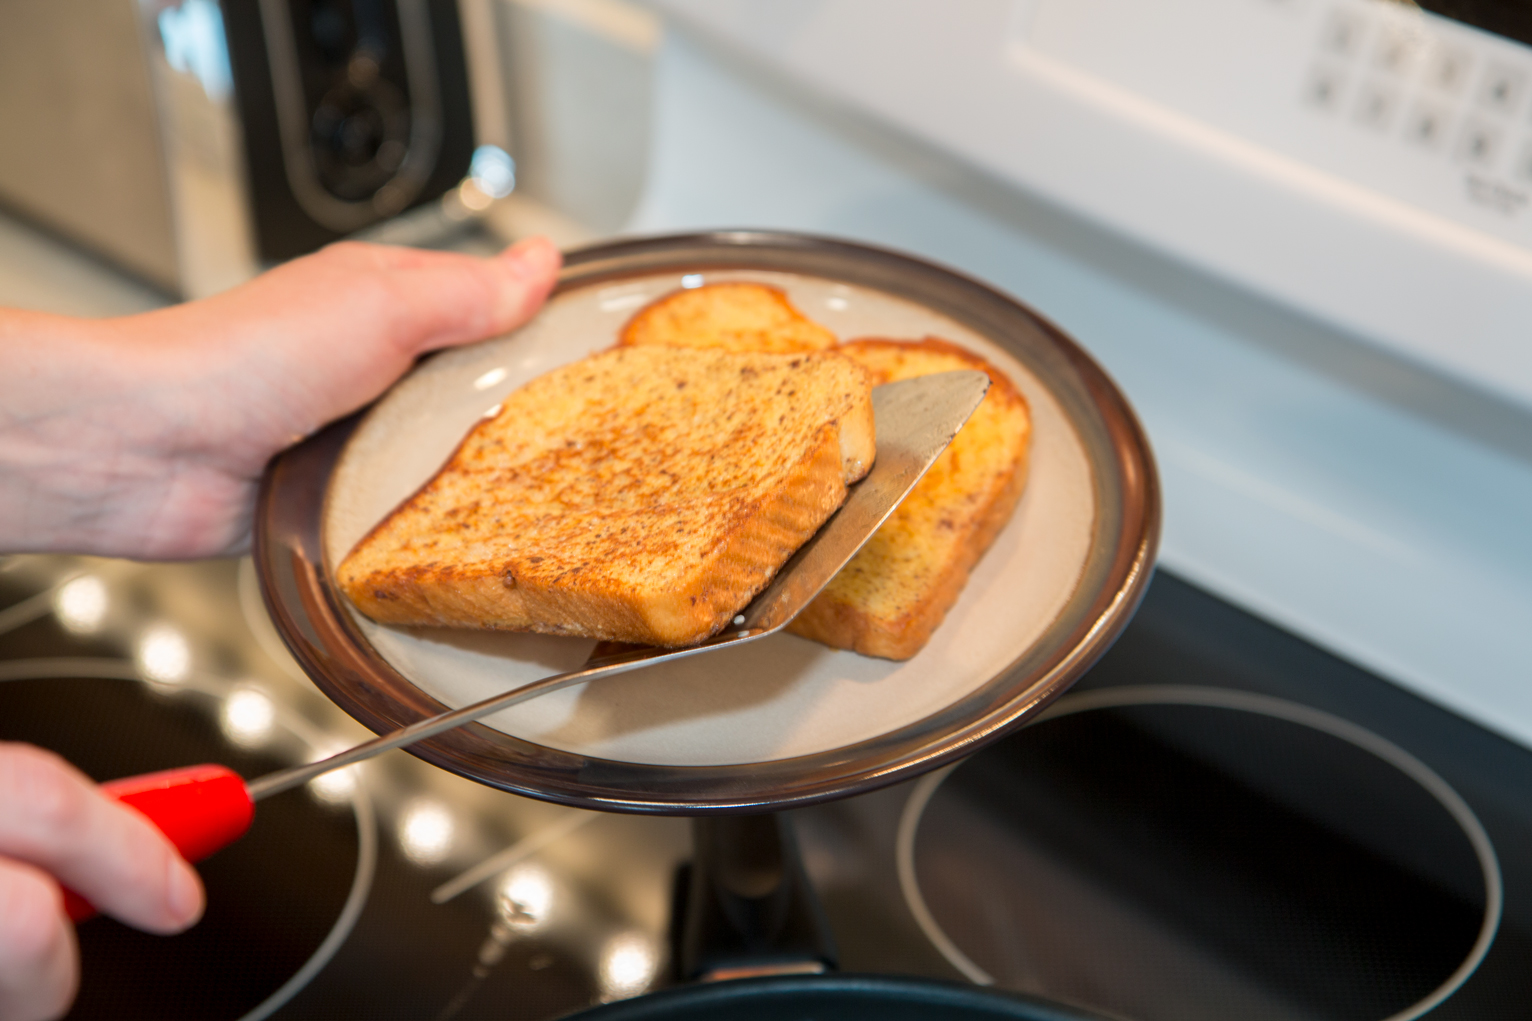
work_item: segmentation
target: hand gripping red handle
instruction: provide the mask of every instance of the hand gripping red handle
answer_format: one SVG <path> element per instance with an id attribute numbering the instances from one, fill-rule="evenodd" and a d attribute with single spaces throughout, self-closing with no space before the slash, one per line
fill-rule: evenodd
<path id="1" fill-rule="evenodd" d="M 247 831 L 253 819 L 254 805 L 241 777 L 222 765 L 210 764 L 175 769 L 116 780 L 101 785 L 102 792 L 141 813 L 163 832 L 187 861 L 196 863 L 238 839 Z M 77 923 L 96 914 L 96 908 L 67 888 L 63 892 L 68 916 Z"/>

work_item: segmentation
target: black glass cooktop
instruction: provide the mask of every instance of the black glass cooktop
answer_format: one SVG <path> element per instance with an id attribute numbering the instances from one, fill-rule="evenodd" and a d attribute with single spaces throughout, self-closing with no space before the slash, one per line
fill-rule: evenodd
<path id="1" fill-rule="evenodd" d="M 843 948 L 843 968 L 868 969 L 880 963 L 848 937 L 910 925 L 941 953 L 952 974 L 1144 1021 L 1489 1019 L 1528 1017 L 1532 1002 L 1532 753 L 1282 631 L 1162 571 L 1122 639 L 1046 718 L 982 751 L 944 777 L 929 777 L 896 792 L 800 814 L 800 829 Z M 905 913 L 883 906 L 898 897 Z"/>
<path id="2" fill-rule="evenodd" d="M 946 773 L 862 797 L 792 813 L 806 866 L 834 928 L 842 969 L 983 981 L 1142 1021 L 1242 1018 L 1360 1020 L 1524 1018 L 1532 1008 L 1532 754 L 1162 572 L 1122 640 L 1047 716 Z M 670 883 L 687 851 L 683 821 L 602 816 L 589 819 L 466 783 L 398 754 L 367 777 L 367 813 L 350 797 L 298 790 L 263 804 L 251 835 L 203 865 L 211 900 L 206 922 L 185 936 L 161 940 L 98 918 L 79 930 L 87 975 L 74 1018 L 546 1018 L 665 984 Z M 191 761 L 221 760 L 250 775 L 312 752 L 298 739 L 252 742 L 240 728 L 235 693 L 257 686 L 331 739 L 314 692 L 279 686 L 219 591 L 235 581 L 232 564 L 206 568 L 209 589 L 196 599 L 168 596 L 142 574 L 106 578 L 119 623 L 83 634 L 55 594 L 52 611 L 5 615 L 82 568 L 72 562 L 47 573 L 0 572 L 0 737 L 55 747 L 101 779 Z M 183 629 L 192 661 L 219 683 L 134 679 L 166 667 L 145 644 L 167 621 Z M 13 668 L 68 656 L 118 664 L 118 676 L 24 676 Z M 415 827 L 423 798 L 457 821 L 454 850 L 431 849 L 441 830 Z M 443 897 L 444 884 L 475 869 L 489 878 L 465 894 Z M 525 868 L 536 882 L 506 909 Z"/>

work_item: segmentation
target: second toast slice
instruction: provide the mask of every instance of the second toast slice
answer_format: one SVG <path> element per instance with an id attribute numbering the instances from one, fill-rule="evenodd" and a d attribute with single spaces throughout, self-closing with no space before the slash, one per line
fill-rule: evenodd
<path id="1" fill-rule="evenodd" d="M 726 281 L 673 292 L 639 310 L 621 332 L 619 343 L 624 346 L 658 345 L 662 346 L 780 353 L 809 352 L 831 348 L 837 343 L 836 335 L 798 310 L 779 287 L 744 281 Z"/>
<path id="2" fill-rule="evenodd" d="M 880 383 L 959 369 L 979 369 L 989 374 L 992 385 L 983 402 L 917 486 L 867 543 L 789 627 L 791 632 L 836 647 L 885 658 L 908 659 L 923 647 L 962 592 L 970 572 L 1010 518 L 1026 483 L 1031 424 L 1027 401 L 1005 375 L 972 352 L 940 339 L 928 338 L 919 342 L 866 339 L 849 342 L 836 349 L 866 366 Z"/>
<path id="3" fill-rule="evenodd" d="M 507 397 L 496 413 L 475 427 L 439 473 L 366 536 L 336 569 L 338 583 L 359 610 L 381 623 L 445 625 L 580 635 L 609 640 L 673 646 L 696 643 L 719 631 L 844 500 L 848 485 L 867 472 L 874 455 L 869 373 L 836 354 L 780 355 L 636 347 L 607 351 L 540 377 Z"/>

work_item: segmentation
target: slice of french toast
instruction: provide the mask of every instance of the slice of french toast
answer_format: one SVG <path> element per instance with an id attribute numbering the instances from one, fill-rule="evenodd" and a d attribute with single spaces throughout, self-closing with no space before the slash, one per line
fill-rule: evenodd
<path id="1" fill-rule="evenodd" d="M 662 346 L 785 353 L 822 350 L 836 345 L 837 335 L 802 314 L 779 288 L 752 282 L 722 282 L 674 292 L 639 310 L 623 329 L 618 344 L 626 346 L 658 345 Z"/>
<path id="2" fill-rule="evenodd" d="M 992 384 L 982 404 L 912 492 L 855 557 L 788 628 L 795 633 L 834 647 L 892 659 L 908 659 L 923 647 L 960 594 L 975 564 L 1009 519 L 1026 483 L 1031 425 L 1028 404 L 1009 379 L 983 359 L 965 349 L 937 338 L 915 342 L 872 339 L 853 340 L 835 349 L 870 369 L 877 384 L 956 369 L 978 369 L 988 373 Z"/>
<path id="3" fill-rule="evenodd" d="M 359 542 L 336 569 L 338 585 L 362 612 L 381 623 L 536 631 L 663 646 L 691 645 L 719 631 L 843 502 L 849 485 L 867 472 L 875 454 L 870 374 L 851 359 L 833 353 L 789 355 L 621 346 L 548 373 L 509 395 L 496 411 L 475 426 L 441 470 Z"/>

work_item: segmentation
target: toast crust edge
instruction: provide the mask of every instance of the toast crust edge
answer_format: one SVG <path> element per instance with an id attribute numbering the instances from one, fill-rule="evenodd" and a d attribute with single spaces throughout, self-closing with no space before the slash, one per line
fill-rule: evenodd
<path id="1" fill-rule="evenodd" d="M 881 658 L 906 661 L 922 649 L 960 596 L 974 567 L 1009 521 L 1024 490 L 1029 475 L 1031 418 L 1030 408 L 1022 394 L 1005 374 L 968 348 L 934 337 L 927 337 L 917 342 L 864 337 L 845 342 L 838 350 L 859 346 L 883 346 L 950 354 L 989 374 L 992 395 L 1017 403 L 1026 417 L 1027 439 L 1005 482 L 984 508 L 970 518 L 974 523 L 958 555 L 948 560 L 913 610 L 893 618 L 883 618 L 828 592 L 822 593 L 787 627 L 791 633 L 829 646 Z"/>
<path id="2" fill-rule="evenodd" d="M 616 346 L 622 347 L 654 345 L 785 354 L 833 351 L 839 342 L 836 334 L 794 306 L 783 289 L 774 285 L 750 281 L 725 280 L 692 288 L 676 289 L 639 308 L 620 330 Z M 749 291 L 765 295 L 786 321 L 779 323 L 756 323 L 744 328 L 743 336 L 730 330 L 722 331 L 713 323 L 698 324 L 705 318 L 705 310 L 684 308 L 710 298 L 727 301 L 728 292 Z"/>

